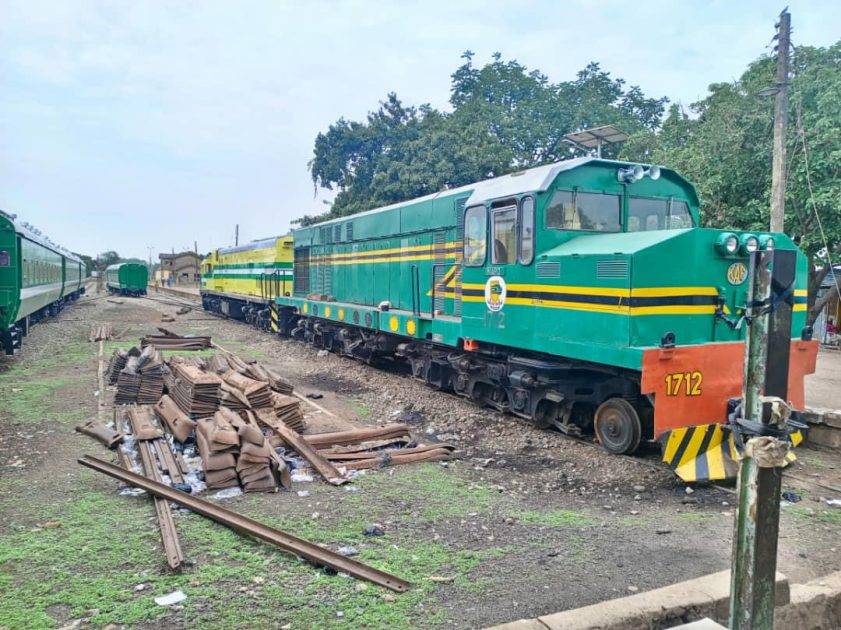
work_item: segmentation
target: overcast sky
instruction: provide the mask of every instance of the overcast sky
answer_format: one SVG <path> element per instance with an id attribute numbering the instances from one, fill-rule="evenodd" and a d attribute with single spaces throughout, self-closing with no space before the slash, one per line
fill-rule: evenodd
<path id="1" fill-rule="evenodd" d="M 653 2 L 514 1 L 286 2 L 279 1 L 111 2 L 0 0 L 0 208 L 15 212 L 70 249 L 92 255 L 111 248 L 128 257 L 191 248 L 196 240 L 201 252 L 233 243 L 235 223 L 240 223 L 240 242 L 286 232 L 293 218 L 322 210 L 329 195 L 315 193 L 307 168 L 316 134 L 340 117 L 360 119 L 392 90 L 406 103 L 446 107 L 451 74 L 466 48 L 476 52 L 476 63 L 485 63 L 495 51 L 546 73 L 553 82 L 569 80 L 591 59 L 653 97 L 664 95 L 687 104 L 704 96 L 708 83 L 735 80 L 749 62 L 767 50 L 780 7 L 769 1 Z M 841 12 L 836 1 L 795 1 L 791 1 L 795 44 L 829 45 L 841 36 Z"/>

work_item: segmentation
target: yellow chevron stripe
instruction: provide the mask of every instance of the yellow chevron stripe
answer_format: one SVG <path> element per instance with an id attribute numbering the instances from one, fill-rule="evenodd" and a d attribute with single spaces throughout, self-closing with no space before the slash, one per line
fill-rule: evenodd
<path id="1" fill-rule="evenodd" d="M 679 445 L 688 429 L 686 428 L 678 428 L 671 431 L 667 439 L 663 457 L 663 461 L 669 464 L 672 464 L 674 458 Z"/>
<path id="2" fill-rule="evenodd" d="M 794 312 L 802 312 L 807 310 L 808 305 L 804 303 L 800 303 L 802 304 L 794 304 L 792 308 L 793 313 Z"/>
<path id="3" fill-rule="evenodd" d="M 800 297 L 804 297 L 808 296 L 808 289 L 795 289 L 794 294 L 795 296 Z"/>
<path id="4" fill-rule="evenodd" d="M 724 432 L 720 425 L 714 425 L 713 429 L 713 433 L 707 453 L 708 474 L 709 478 L 713 480 L 724 479 L 726 476 L 722 441 L 723 443 Z"/>

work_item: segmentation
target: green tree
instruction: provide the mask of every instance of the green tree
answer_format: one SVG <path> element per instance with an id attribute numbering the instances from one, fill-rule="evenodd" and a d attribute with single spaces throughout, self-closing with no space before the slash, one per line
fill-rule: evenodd
<path id="1" fill-rule="evenodd" d="M 626 89 L 624 80 L 612 78 L 594 62 L 577 74 L 576 80 L 552 85 L 546 76 L 513 60 L 505 62 L 497 52 L 486 66 L 478 67 L 473 64 L 473 53 L 466 51 L 462 65 L 453 72 L 450 98 L 451 112 L 441 112 L 427 105 L 407 108 L 393 92 L 363 123 L 340 119 L 317 137 L 310 169 L 315 185 L 338 191 L 331 209 L 324 215 L 300 219 L 305 224 L 321 219 L 346 215 L 571 156 L 570 147 L 561 140 L 564 135 L 579 128 L 612 122 L 630 131 L 649 129 L 661 118 L 666 98 L 649 99 L 635 86 Z"/>
<path id="2" fill-rule="evenodd" d="M 655 162 L 674 168 L 696 184 L 702 203 L 702 219 L 704 224 L 716 227 L 750 230 L 767 230 L 770 220 L 770 203 L 773 121 L 773 99 L 759 94 L 774 83 L 774 58 L 763 57 L 753 63 L 736 82 L 710 85 L 708 97 L 690 106 L 693 118 L 673 104 L 660 129 L 642 130 L 625 142 L 621 155 L 625 159 Z M 790 124 L 787 136 L 787 184 L 785 230 L 810 258 L 809 304 L 811 322 L 815 319 L 832 294 L 816 302 L 816 292 L 829 270 L 830 255 L 836 263 L 841 255 L 841 127 L 841 46 L 841 41 L 829 48 L 798 47 L 793 54 L 793 74 L 790 85 Z"/>
<path id="3" fill-rule="evenodd" d="M 120 262 L 121 258 L 117 252 L 113 250 L 109 250 L 99 254 L 96 259 L 96 265 L 97 269 L 102 270 L 113 264 Z"/>

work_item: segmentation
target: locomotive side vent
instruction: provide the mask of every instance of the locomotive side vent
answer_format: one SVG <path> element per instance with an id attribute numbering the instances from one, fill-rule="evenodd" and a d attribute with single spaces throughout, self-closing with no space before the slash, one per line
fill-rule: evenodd
<path id="1" fill-rule="evenodd" d="M 624 279 L 628 277 L 628 261 L 623 259 L 609 259 L 597 261 L 596 272 L 597 279 Z"/>
<path id="2" fill-rule="evenodd" d="M 334 235 L 333 240 L 336 244 L 337 243 L 341 242 L 341 224 L 336 224 L 334 227 Z"/>
<path id="3" fill-rule="evenodd" d="M 560 262 L 556 261 L 552 261 L 550 262 L 540 262 L 536 264 L 536 278 L 560 278 Z"/>
<path id="4" fill-rule="evenodd" d="M 350 221 L 346 224 L 346 240 L 348 241 L 352 241 L 353 239 L 353 223 L 354 222 Z"/>

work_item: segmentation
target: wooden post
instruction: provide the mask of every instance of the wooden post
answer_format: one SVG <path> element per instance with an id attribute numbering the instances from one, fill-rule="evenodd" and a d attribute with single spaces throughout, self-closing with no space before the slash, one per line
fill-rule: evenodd
<path id="1" fill-rule="evenodd" d="M 790 14 L 786 8 L 780 15 L 777 37 L 777 64 L 773 150 L 772 181 L 770 223 L 770 232 L 784 232 L 785 199 L 786 183 L 785 175 L 786 161 L 786 133 L 788 114 L 788 86 L 791 19 Z"/>

